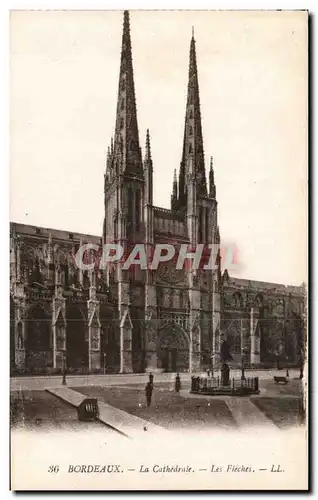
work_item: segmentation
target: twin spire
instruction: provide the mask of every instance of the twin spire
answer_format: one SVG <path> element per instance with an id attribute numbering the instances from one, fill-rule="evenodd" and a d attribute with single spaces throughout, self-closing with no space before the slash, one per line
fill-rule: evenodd
<path id="1" fill-rule="evenodd" d="M 134 80 L 130 31 L 129 14 L 126 10 L 124 14 L 121 56 L 119 79 L 117 108 L 115 133 L 114 142 L 112 141 L 111 149 L 109 153 L 108 168 L 113 170 L 114 176 L 123 173 L 143 178 L 143 173 L 141 152 L 139 140 Z"/>
<path id="2" fill-rule="evenodd" d="M 208 193 L 206 179 L 202 131 L 199 90 L 195 43 L 194 34 L 194 30 L 192 27 L 192 36 L 190 44 L 189 69 L 187 98 L 185 122 L 183 148 L 179 177 L 179 198 L 178 200 L 180 207 L 185 206 L 187 199 L 187 184 L 190 178 L 194 176 L 197 188 L 197 195 L 205 197 Z"/>
<path id="3" fill-rule="evenodd" d="M 128 11 L 124 11 L 124 15 L 118 96 L 116 120 L 115 135 L 107 154 L 107 167 L 106 182 L 112 174 L 113 176 L 122 173 L 143 178 L 143 171 L 142 158 L 139 140 L 132 57 L 129 16 Z M 192 36 L 190 44 L 188 87 L 184 134 L 183 147 L 178 184 L 176 171 L 174 172 L 173 191 L 171 202 L 175 210 L 185 206 L 187 198 L 187 185 L 190 179 L 194 180 L 197 187 L 197 195 L 203 197 L 208 196 L 205 167 L 200 105 L 198 77 L 194 34 L 194 30 L 192 26 Z M 215 197 L 213 167 L 211 163 L 209 189 L 209 196 Z M 149 131 L 147 129 L 145 162 L 151 160 Z"/>

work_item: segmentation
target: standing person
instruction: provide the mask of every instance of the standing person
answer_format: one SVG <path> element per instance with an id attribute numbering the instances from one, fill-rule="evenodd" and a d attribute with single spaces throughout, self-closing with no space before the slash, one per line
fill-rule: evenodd
<path id="1" fill-rule="evenodd" d="M 181 388 L 181 383 L 179 373 L 177 373 L 175 381 L 175 390 L 178 394 Z"/>
<path id="2" fill-rule="evenodd" d="M 152 373 L 150 373 L 149 376 L 149 382 L 152 387 L 153 387 L 153 381 L 154 377 Z"/>
<path id="3" fill-rule="evenodd" d="M 147 384 L 145 389 L 146 395 L 147 406 L 149 407 L 151 405 L 151 401 L 152 397 L 153 387 L 149 380 L 149 382 Z"/>

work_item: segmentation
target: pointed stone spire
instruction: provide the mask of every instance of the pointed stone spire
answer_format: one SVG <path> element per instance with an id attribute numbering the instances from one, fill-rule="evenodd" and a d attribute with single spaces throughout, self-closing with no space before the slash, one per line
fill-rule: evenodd
<path id="1" fill-rule="evenodd" d="M 144 195 L 144 203 L 147 205 L 152 205 L 153 199 L 153 165 L 152 161 L 151 154 L 150 138 L 149 129 L 147 129 L 146 136 L 145 154 L 144 161 L 144 178 L 145 182 Z"/>
<path id="2" fill-rule="evenodd" d="M 214 198 L 215 200 L 216 194 L 216 188 L 214 180 L 214 175 L 213 162 L 213 158 L 211 155 L 210 163 L 209 182 L 209 194 L 210 198 Z"/>
<path id="3" fill-rule="evenodd" d="M 174 169 L 174 173 L 173 186 L 175 194 L 177 194 L 177 173 L 176 169 Z"/>
<path id="4" fill-rule="evenodd" d="M 171 209 L 173 210 L 177 210 L 178 206 L 178 191 L 177 172 L 175 168 L 174 173 L 173 182 L 173 186 L 171 198 Z"/>
<path id="5" fill-rule="evenodd" d="M 185 164 L 182 160 L 180 164 L 179 179 L 179 193 L 178 200 L 180 208 L 185 208 L 187 203 L 187 191 L 186 182 L 185 175 L 186 177 L 185 168 Z M 186 138 L 184 134 L 184 138 L 183 151 L 185 150 L 185 140 Z"/>
<path id="6" fill-rule="evenodd" d="M 151 152 L 150 141 L 149 129 L 147 129 L 146 136 L 145 156 L 144 161 L 145 163 L 149 163 L 152 162 L 151 156 Z"/>
<path id="7" fill-rule="evenodd" d="M 194 35 L 194 30 L 192 30 L 192 37 L 190 45 L 188 88 L 183 145 L 183 150 L 180 171 L 179 190 L 180 188 L 179 199 L 182 204 L 186 196 L 186 185 L 189 172 L 188 173 L 189 158 L 191 154 L 193 155 L 194 169 L 196 181 L 197 192 L 198 196 L 207 196 L 207 188 L 204 159 L 203 141 L 201 120 L 200 103 L 196 53 Z"/>
<path id="8" fill-rule="evenodd" d="M 109 146 L 107 149 L 106 165 L 106 166 L 107 171 L 110 167 L 111 159 L 111 150 Z"/>
<path id="9" fill-rule="evenodd" d="M 125 10 L 124 16 L 121 58 L 119 79 L 118 98 L 114 148 L 114 152 L 121 169 L 126 173 L 143 177 L 142 167 L 142 161 L 140 152 L 135 95 L 132 58 L 129 18 L 129 13 Z"/>

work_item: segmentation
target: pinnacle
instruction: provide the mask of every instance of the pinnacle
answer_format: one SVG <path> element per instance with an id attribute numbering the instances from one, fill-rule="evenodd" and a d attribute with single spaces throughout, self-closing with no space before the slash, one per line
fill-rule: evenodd
<path id="1" fill-rule="evenodd" d="M 209 195 L 211 198 L 215 198 L 216 194 L 216 189 L 214 179 L 213 159 L 213 158 L 211 155 L 210 161 L 210 165 L 209 180 Z"/>
<path id="2" fill-rule="evenodd" d="M 149 129 L 147 129 L 146 133 L 146 137 L 145 154 L 145 162 L 150 161 L 151 161 L 151 153 L 150 138 Z"/>

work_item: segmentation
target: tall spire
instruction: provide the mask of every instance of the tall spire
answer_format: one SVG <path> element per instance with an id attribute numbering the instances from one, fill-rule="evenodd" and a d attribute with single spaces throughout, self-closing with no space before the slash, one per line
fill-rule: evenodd
<path id="1" fill-rule="evenodd" d="M 142 176 L 142 161 L 140 151 L 137 118 L 134 82 L 129 19 L 129 13 L 125 10 L 124 17 L 122 43 L 121 58 L 119 80 L 116 126 L 115 132 L 114 149 L 115 157 L 120 158 L 123 172 Z"/>
<path id="2" fill-rule="evenodd" d="M 186 186 L 188 175 L 188 168 L 189 158 L 192 153 L 193 157 L 195 178 L 196 177 L 197 192 L 199 196 L 207 196 L 207 189 L 204 159 L 204 155 L 202 131 L 200 105 L 198 77 L 195 45 L 194 32 L 192 28 L 192 37 L 190 45 L 188 88 L 184 134 L 183 150 L 180 171 L 179 190 L 180 188 L 179 200 L 182 205 L 186 196 Z"/>
<path id="3" fill-rule="evenodd" d="M 215 198 L 216 196 L 216 188 L 214 178 L 213 162 L 213 158 L 211 155 L 210 163 L 209 182 L 209 197 L 211 198 Z"/>
<path id="4" fill-rule="evenodd" d="M 150 138 L 149 129 L 147 129 L 146 136 L 146 141 L 144 161 L 143 167 L 144 169 L 144 179 L 145 183 L 144 190 L 144 205 L 152 205 L 153 199 L 153 166 L 152 162 L 151 153 Z M 151 214 L 147 213 L 147 224 L 150 224 Z M 148 234 L 148 239 L 151 238 L 150 234 L 151 230 L 151 226 L 147 228 Z"/>

